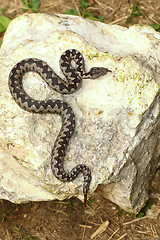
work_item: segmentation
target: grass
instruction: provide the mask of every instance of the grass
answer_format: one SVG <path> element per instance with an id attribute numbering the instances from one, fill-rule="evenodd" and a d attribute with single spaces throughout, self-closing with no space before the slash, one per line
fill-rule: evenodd
<path id="1" fill-rule="evenodd" d="M 145 216 L 147 211 L 147 210 L 151 208 L 152 204 L 149 199 L 146 203 L 146 204 L 136 216 L 136 217 L 140 218 Z"/>
<path id="2" fill-rule="evenodd" d="M 17 226 L 18 225 L 14 225 L 13 227 L 14 231 L 19 232 L 20 236 L 20 238 L 18 239 L 23 240 L 40 240 L 36 235 L 32 235 L 30 234 L 22 228 Z M 6 219 L 6 214 L 2 212 L 0 212 L 0 222 L 3 223 Z"/>
<path id="3" fill-rule="evenodd" d="M 74 15 L 81 16 L 85 18 L 87 18 L 93 20 L 103 21 L 104 20 L 104 16 L 98 12 L 89 10 L 88 8 L 92 6 L 93 5 L 93 1 L 89 0 L 91 1 L 85 0 L 80 0 L 80 6 L 78 10 L 76 9 L 70 9 L 62 13 L 65 14 Z"/>
<path id="4" fill-rule="evenodd" d="M 11 19 L 8 18 L 8 17 L 1 15 L 0 16 L 0 33 L 1 33 L 5 32 L 11 20 Z"/>
<path id="5" fill-rule="evenodd" d="M 3 223 L 5 221 L 6 215 L 5 213 L 1 213 L 0 211 L 0 222 Z"/>
<path id="6" fill-rule="evenodd" d="M 20 240 L 40 240 L 37 236 L 33 235 L 31 235 L 26 231 L 20 227 L 19 227 L 16 225 L 14 225 L 13 228 L 14 230 L 19 232 L 20 234 Z"/>
<path id="7" fill-rule="evenodd" d="M 39 9 L 38 9 L 40 5 L 40 4 L 39 0 L 21 0 L 23 4 L 23 11 L 25 11 L 25 12 L 29 10 L 32 10 L 30 11 L 37 13 L 35 12 L 39 12 Z"/>
<path id="8" fill-rule="evenodd" d="M 147 16 L 147 14 L 145 10 L 140 6 L 140 2 L 135 0 L 133 2 L 133 3 L 131 11 L 131 13 L 127 19 L 126 18 L 126 23 L 130 23 L 137 24 L 138 22 L 138 17 L 142 16 L 143 17 Z M 160 24 L 156 23 L 154 23 L 151 25 L 156 31 L 160 31 Z"/>
<path id="9" fill-rule="evenodd" d="M 151 25 L 156 31 L 160 31 L 160 24 L 154 23 Z"/>
<path id="10" fill-rule="evenodd" d="M 134 0 L 130 16 L 126 19 L 126 23 L 133 23 L 137 23 L 137 21 L 135 22 L 135 19 L 140 16 L 146 16 L 146 12 L 142 7 L 141 9 L 139 1 Z"/>
<path id="11" fill-rule="evenodd" d="M 146 216 L 146 214 L 147 210 L 151 208 L 152 204 L 149 199 L 146 203 L 146 204 L 141 210 L 138 214 L 135 214 L 124 211 L 126 210 L 120 209 L 119 208 L 118 216 L 121 216 L 125 214 L 128 214 L 134 217 L 135 218 L 141 218 L 145 216 Z"/>

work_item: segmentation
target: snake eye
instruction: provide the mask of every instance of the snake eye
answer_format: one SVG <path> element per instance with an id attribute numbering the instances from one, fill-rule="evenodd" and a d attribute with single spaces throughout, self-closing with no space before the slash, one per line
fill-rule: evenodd
<path id="1" fill-rule="evenodd" d="M 97 76 L 95 75 L 99 74 L 99 72 L 98 68 L 94 67 L 93 67 L 90 72 L 92 77 Z"/>

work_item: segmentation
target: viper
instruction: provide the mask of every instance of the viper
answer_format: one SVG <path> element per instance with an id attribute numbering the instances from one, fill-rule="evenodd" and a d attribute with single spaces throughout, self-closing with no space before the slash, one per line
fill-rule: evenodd
<path id="1" fill-rule="evenodd" d="M 90 185 L 91 179 L 91 172 L 88 166 L 81 164 L 76 166 L 68 173 L 65 172 L 63 165 L 65 154 L 66 148 L 73 133 L 75 128 L 75 116 L 73 111 L 69 104 L 63 101 L 55 99 L 56 100 L 44 100 L 40 101 L 32 98 L 25 92 L 23 88 L 23 84 L 22 80 L 25 73 L 30 72 L 34 72 L 38 73 L 41 77 L 51 88 L 59 93 L 64 94 L 70 94 L 76 91 L 81 87 L 82 79 L 95 79 L 106 74 L 111 71 L 106 68 L 100 67 L 95 67 L 91 68 L 87 73 L 85 70 L 84 59 L 82 55 L 78 50 L 72 49 L 68 49 L 61 55 L 59 63 L 60 64 L 60 68 L 65 77 L 64 79 L 61 79 L 50 67 L 47 63 L 39 59 L 31 58 L 25 59 L 19 62 L 14 66 L 10 72 L 9 77 L 9 89 L 13 98 L 18 105 L 23 109 L 30 112 L 35 113 L 54 113 L 59 114 L 62 118 L 62 125 L 59 133 L 55 141 L 51 154 L 51 168 L 53 173 L 56 178 L 60 180 L 65 182 L 72 181 L 76 178 L 79 173 L 82 172 L 84 177 L 83 191 L 84 197 L 84 205 L 86 206 L 87 197 L 87 193 Z"/>

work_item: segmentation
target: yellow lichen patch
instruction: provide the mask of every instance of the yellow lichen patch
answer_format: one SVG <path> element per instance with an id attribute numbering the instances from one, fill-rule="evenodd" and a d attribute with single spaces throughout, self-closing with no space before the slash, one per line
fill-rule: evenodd
<path id="1" fill-rule="evenodd" d="M 104 114 L 102 113 L 105 111 L 100 110 L 98 113 L 98 115 Z"/>
<path id="2" fill-rule="evenodd" d="M 88 146 L 90 150 L 96 151 L 96 149 L 95 145 L 90 145 Z"/>
<path id="3" fill-rule="evenodd" d="M 140 114 L 148 107 L 154 99 L 155 95 L 155 94 L 158 90 L 158 85 L 155 83 L 154 78 L 152 71 L 148 68 L 147 68 L 136 58 L 130 55 L 128 56 L 123 58 L 118 62 L 116 70 L 114 77 L 115 82 L 116 80 L 117 87 L 119 87 L 120 91 L 124 91 L 124 99 L 126 95 L 128 99 L 128 104 L 131 105 L 132 110 Z"/>

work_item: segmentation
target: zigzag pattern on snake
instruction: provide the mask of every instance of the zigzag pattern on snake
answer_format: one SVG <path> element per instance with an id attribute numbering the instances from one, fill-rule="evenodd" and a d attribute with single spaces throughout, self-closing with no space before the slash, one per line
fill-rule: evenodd
<path id="1" fill-rule="evenodd" d="M 90 168 L 83 164 L 76 165 L 69 173 L 64 172 L 63 163 L 65 155 L 65 151 L 69 141 L 74 131 L 75 125 L 75 116 L 73 111 L 71 107 L 67 103 L 60 100 L 44 100 L 40 101 L 32 98 L 24 91 L 22 81 L 23 77 L 26 72 L 32 71 L 38 73 L 47 84 L 54 90 L 60 93 L 65 94 L 70 94 L 74 92 L 80 88 L 82 80 L 82 78 L 89 78 L 94 79 L 104 75 L 111 71 L 106 68 L 98 67 L 92 68 L 89 72 L 85 72 L 84 65 L 84 60 L 82 54 L 78 51 L 74 49 L 69 49 L 62 54 L 60 58 L 60 67 L 66 79 L 62 79 L 51 69 L 47 63 L 41 60 L 35 58 L 31 58 L 23 60 L 16 64 L 12 69 L 9 75 L 9 88 L 12 96 L 17 104 L 23 109 L 33 113 L 55 113 L 59 114 L 62 118 L 62 126 L 54 144 L 51 154 L 51 167 L 52 171 L 56 178 L 60 180 L 65 182 L 74 180 L 81 171 L 84 177 L 83 191 L 84 197 L 84 204 L 86 207 L 87 194 L 91 180 L 91 173 Z"/>

